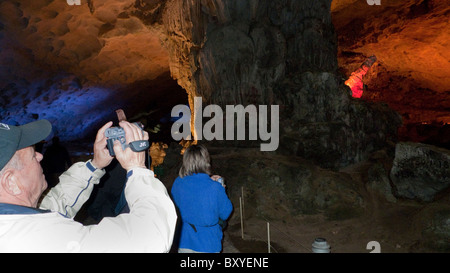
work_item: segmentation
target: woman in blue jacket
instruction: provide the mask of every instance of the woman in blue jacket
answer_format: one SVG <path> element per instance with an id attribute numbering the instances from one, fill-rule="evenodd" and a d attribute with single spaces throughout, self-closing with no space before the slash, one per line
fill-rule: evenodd
<path id="1" fill-rule="evenodd" d="M 178 252 L 220 252 L 222 249 L 222 241 L 223 235 L 222 228 L 219 224 L 219 220 L 226 220 L 230 215 L 233 208 L 222 184 L 216 181 L 221 176 L 213 176 L 214 180 L 210 177 L 211 171 L 210 157 L 206 148 L 202 145 L 192 145 L 186 149 L 183 158 L 183 164 L 179 171 L 179 177 L 175 180 L 171 190 L 173 200 L 179 211 L 181 222 L 181 227 Z"/>

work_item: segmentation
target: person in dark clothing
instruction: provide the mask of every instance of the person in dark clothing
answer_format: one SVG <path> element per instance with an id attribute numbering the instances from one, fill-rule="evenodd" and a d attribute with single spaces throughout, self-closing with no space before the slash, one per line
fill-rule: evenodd
<path id="1" fill-rule="evenodd" d="M 98 187 L 92 202 L 88 208 L 88 212 L 91 217 L 98 222 L 102 220 L 105 217 L 115 217 L 121 213 L 126 204 L 126 200 L 124 200 L 124 189 L 127 179 L 127 173 L 125 169 L 123 169 L 117 160 L 113 159 L 109 166 L 105 167 L 106 174 L 104 175 L 100 181 L 100 186 Z"/>
<path id="2" fill-rule="evenodd" d="M 46 150 L 44 154 L 44 159 L 42 162 L 43 167 L 45 176 L 48 184 L 48 189 L 52 188 L 57 184 L 59 180 L 59 176 L 70 167 L 72 163 L 71 159 L 67 150 L 60 142 L 60 138 L 56 136 L 52 138 L 52 143 Z"/>

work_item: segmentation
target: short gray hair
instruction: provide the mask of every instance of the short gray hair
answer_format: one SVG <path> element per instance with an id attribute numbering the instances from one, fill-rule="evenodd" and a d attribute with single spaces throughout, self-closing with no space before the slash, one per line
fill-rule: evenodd
<path id="1" fill-rule="evenodd" d="M 199 144 L 197 145 L 192 145 L 188 147 L 185 151 L 183 155 L 183 162 L 182 166 L 179 171 L 179 176 L 182 177 L 194 174 L 195 173 L 205 173 L 211 176 L 211 168 L 210 157 L 209 153 L 207 149 L 204 145 Z"/>
<path id="2" fill-rule="evenodd" d="M 12 169 L 21 170 L 23 167 L 22 161 L 19 155 L 16 150 L 16 152 L 13 156 L 3 168 L 3 169 L 0 170 L 0 177 L 2 177 L 5 171 L 9 169 Z"/>

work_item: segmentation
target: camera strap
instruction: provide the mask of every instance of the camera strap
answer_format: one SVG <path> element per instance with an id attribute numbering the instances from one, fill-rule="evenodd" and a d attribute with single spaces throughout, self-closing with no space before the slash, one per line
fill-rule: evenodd
<path id="1" fill-rule="evenodd" d="M 149 141 L 147 140 L 141 140 L 137 141 L 134 141 L 129 143 L 128 145 L 131 149 L 132 151 L 137 152 L 145 151 L 145 150 L 149 149 Z"/>

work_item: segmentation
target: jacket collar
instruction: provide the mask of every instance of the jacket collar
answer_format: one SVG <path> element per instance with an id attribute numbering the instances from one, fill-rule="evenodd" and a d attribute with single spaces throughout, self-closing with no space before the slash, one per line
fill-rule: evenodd
<path id="1" fill-rule="evenodd" d="M 35 208 L 22 206 L 18 205 L 4 203 L 0 203 L 0 215 L 5 214 L 35 214 L 51 212 L 48 210 L 43 210 Z"/>

